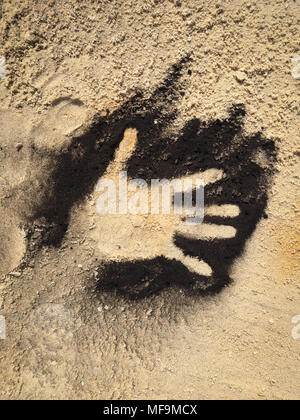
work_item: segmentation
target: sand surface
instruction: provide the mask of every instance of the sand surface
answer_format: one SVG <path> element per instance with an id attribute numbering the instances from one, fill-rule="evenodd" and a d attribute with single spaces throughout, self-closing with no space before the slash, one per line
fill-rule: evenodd
<path id="1" fill-rule="evenodd" d="M 0 315 L 6 319 L 6 339 L 0 339 L 0 399 L 300 399 L 300 341 L 297 326 L 291 320 L 300 313 L 300 218 L 300 175 L 299 120 L 300 98 L 299 40 L 300 4 L 298 0 L 213 1 L 139 0 L 67 1 L 0 0 L 0 111 Z M 95 208 L 98 196 L 96 182 L 102 177 L 114 178 L 120 169 L 128 169 L 129 178 L 184 177 L 200 172 L 210 181 L 212 199 L 205 211 L 211 223 L 195 231 L 173 216 L 99 216 Z"/>

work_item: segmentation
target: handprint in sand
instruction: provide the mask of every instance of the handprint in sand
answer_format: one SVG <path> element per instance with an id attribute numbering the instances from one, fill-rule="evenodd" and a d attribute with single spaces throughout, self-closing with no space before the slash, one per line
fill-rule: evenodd
<path id="1" fill-rule="evenodd" d="M 237 231 L 233 226 L 209 223 L 202 223 L 204 215 L 234 218 L 239 215 L 239 207 L 231 204 L 217 205 L 211 205 L 206 208 L 203 207 L 204 187 L 216 183 L 225 177 L 224 171 L 217 169 L 210 169 L 190 175 L 171 180 L 152 180 L 151 183 L 141 179 L 128 179 L 126 170 L 128 161 L 135 151 L 137 146 L 139 134 L 135 128 L 127 128 L 124 133 L 123 139 L 104 175 L 97 184 L 95 194 L 97 200 L 95 204 L 98 215 L 96 219 L 96 227 L 93 231 L 93 236 L 99 252 L 105 260 L 124 262 L 164 257 L 170 260 L 176 260 L 183 264 L 188 270 L 203 276 L 212 276 L 212 268 L 201 258 L 184 255 L 183 251 L 173 242 L 176 235 L 197 240 L 208 241 L 216 239 L 226 239 L 235 237 Z M 193 206 L 193 192 L 196 202 Z"/>
<path id="2" fill-rule="evenodd" d="M 172 67 L 166 77 L 151 94 L 139 91 L 115 111 L 108 110 L 105 116 L 95 115 L 91 124 L 86 127 L 59 153 L 54 153 L 49 158 L 52 162 L 45 197 L 42 203 L 36 202 L 35 220 L 43 219 L 46 233 L 42 239 L 42 244 L 60 246 L 69 227 L 74 208 L 84 203 L 88 206 L 93 200 L 95 204 L 79 216 L 88 221 L 87 214 L 94 216 L 94 225 L 87 235 L 91 237 L 93 250 L 97 255 L 101 276 L 99 287 L 103 290 L 114 291 L 133 299 L 140 298 L 159 292 L 164 288 L 177 286 L 198 292 L 219 291 L 231 281 L 231 267 L 235 260 L 243 253 L 247 239 L 251 236 L 260 220 L 267 217 L 268 194 L 277 157 L 277 149 L 274 140 L 266 138 L 262 132 L 248 134 L 245 130 L 246 108 L 244 104 L 234 104 L 224 111 L 222 118 L 204 121 L 196 117 L 189 119 L 182 118 L 177 108 L 185 94 L 185 87 L 188 82 L 190 58 L 185 57 Z M 173 186 L 170 212 L 156 211 L 130 211 L 131 207 L 142 205 L 150 202 L 149 190 L 153 180 L 179 181 L 183 186 L 183 181 L 201 179 L 204 184 L 204 212 L 183 214 L 177 212 L 178 190 Z M 110 180 L 115 186 L 117 196 L 120 175 L 125 173 L 127 178 L 122 180 L 128 193 L 128 207 L 119 209 L 117 199 L 113 206 L 116 210 L 107 214 L 99 211 L 99 200 L 103 199 L 103 180 Z M 193 194 L 199 189 L 196 184 L 189 187 Z M 158 186 L 150 190 L 158 194 Z M 196 216 L 198 223 L 191 222 Z"/>

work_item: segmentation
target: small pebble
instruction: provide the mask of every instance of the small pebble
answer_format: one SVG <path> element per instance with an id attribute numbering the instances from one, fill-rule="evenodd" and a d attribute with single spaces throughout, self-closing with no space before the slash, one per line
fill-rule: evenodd
<path id="1" fill-rule="evenodd" d="M 12 276 L 17 277 L 21 277 L 22 273 L 20 272 L 10 272 L 12 273 L 8 273 Z"/>
<path id="2" fill-rule="evenodd" d="M 235 78 L 236 78 L 238 82 L 243 83 L 245 81 L 247 77 L 245 73 L 241 71 L 237 71 L 235 74 Z"/>

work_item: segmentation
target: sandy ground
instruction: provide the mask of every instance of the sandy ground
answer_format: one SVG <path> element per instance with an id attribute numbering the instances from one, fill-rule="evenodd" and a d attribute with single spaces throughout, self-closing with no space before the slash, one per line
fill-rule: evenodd
<path id="1" fill-rule="evenodd" d="M 294 57 L 299 55 L 299 32 L 300 4 L 298 0 L 221 1 L 164 1 L 154 0 L 74 1 L 1 0 L 0 55 L 6 59 L 6 74 L 0 82 L 0 259 L 0 314 L 6 318 L 6 339 L 0 340 L 0 399 L 80 398 L 97 399 L 300 399 L 300 340 L 292 336 L 293 317 L 300 314 L 299 235 L 300 175 L 299 122 L 300 88 Z M 118 293 L 118 284 L 111 290 L 101 289 L 107 261 L 121 259 L 129 254 L 150 259 L 162 254 L 161 241 L 165 241 L 165 234 L 156 235 L 148 219 L 132 221 L 129 240 L 126 216 L 121 224 L 112 217 L 101 224 L 95 212 L 95 190 L 90 190 L 82 200 L 71 206 L 66 232 L 58 243 L 53 244 L 51 228 L 45 207 L 65 199 L 52 182 L 53 171 L 68 154 L 74 138 L 82 138 L 96 115 L 109 122 L 116 121 L 108 116 L 121 109 L 138 89 L 149 98 L 170 72 L 171 66 L 190 54 L 189 73 L 184 71 L 184 94 L 176 103 L 177 115 L 169 129 L 174 132 L 194 117 L 207 122 L 226 119 L 233 104 L 243 104 L 246 111 L 243 130 L 245 138 L 259 132 L 276 143 L 278 154 L 268 189 L 267 217 L 261 217 L 239 256 L 235 258 L 230 269 L 231 282 L 216 293 L 195 295 L 168 280 L 168 287 L 138 299 Z M 171 222 L 164 221 L 164 232 L 172 233 Z M 116 252 L 115 238 L 119 239 L 121 252 Z M 142 284 L 152 282 L 141 277 Z"/>

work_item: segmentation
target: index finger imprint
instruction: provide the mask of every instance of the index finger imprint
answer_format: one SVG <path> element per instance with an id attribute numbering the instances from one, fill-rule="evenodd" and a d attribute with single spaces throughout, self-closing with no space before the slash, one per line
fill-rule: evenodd
<path id="1" fill-rule="evenodd" d="M 239 216 L 240 215 L 240 211 L 239 207 L 235 205 L 231 205 L 227 204 L 228 205 L 213 205 L 205 209 L 205 215 L 210 216 L 229 218 L 234 218 Z"/>
<path id="2" fill-rule="evenodd" d="M 225 177 L 225 174 L 223 170 L 215 169 L 214 167 L 203 172 L 199 172 L 195 174 L 185 176 L 180 178 L 180 179 L 183 184 L 183 190 L 186 191 L 190 190 L 200 185 L 205 186 L 219 181 Z"/>

